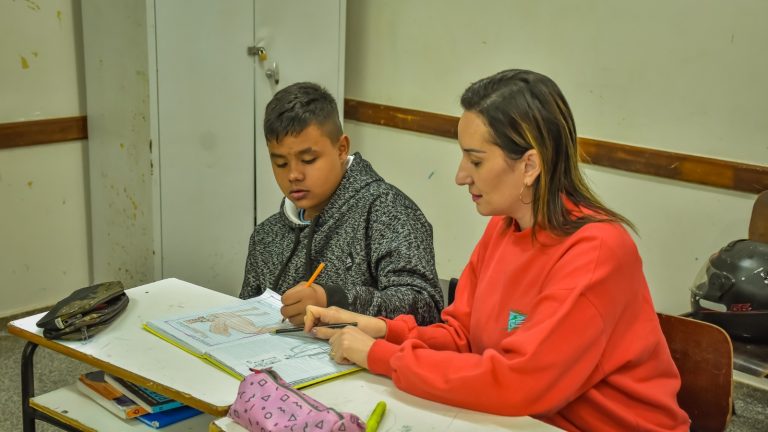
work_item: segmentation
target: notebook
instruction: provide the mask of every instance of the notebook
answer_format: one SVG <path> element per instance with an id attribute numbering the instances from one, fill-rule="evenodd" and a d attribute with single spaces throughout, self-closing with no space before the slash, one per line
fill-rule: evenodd
<path id="1" fill-rule="evenodd" d="M 251 368 L 260 369 L 271 367 L 288 383 L 298 388 L 360 369 L 354 365 L 340 365 L 330 359 L 328 341 L 314 338 L 302 332 L 279 334 L 271 333 L 275 329 L 290 326 L 282 323 L 280 295 L 268 289 L 263 295 L 247 300 L 236 299 L 229 305 L 162 319 L 149 320 L 144 325 L 145 329 L 189 353 L 207 361 L 239 379 L 249 374 Z"/>
<path id="2" fill-rule="evenodd" d="M 110 374 L 104 374 L 105 381 L 120 391 L 131 400 L 143 407 L 149 413 L 155 413 L 183 406 L 181 402 L 172 399 L 141 386 Z"/>
<path id="3" fill-rule="evenodd" d="M 159 429 L 164 427 L 201 414 L 202 412 L 194 408 L 187 406 L 182 406 L 173 409 L 147 414 L 137 417 L 138 420 L 155 429 Z"/>
<path id="4" fill-rule="evenodd" d="M 148 413 L 148 411 L 133 401 L 128 397 L 105 381 L 104 371 L 92 371 L 81 375 L 76 383 L 78 390 L 120 418 L 127 419 Z"/>

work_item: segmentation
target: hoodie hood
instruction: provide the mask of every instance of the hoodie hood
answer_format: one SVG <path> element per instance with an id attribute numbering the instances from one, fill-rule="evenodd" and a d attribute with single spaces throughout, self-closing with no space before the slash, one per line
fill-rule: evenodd
<path id="1" fill-rule="evenodd" d="M 434 252 L 431 226 L 416 205 L 402 191 L 384 181 L 359 153 L 355 153 L 335 191 L 325 207 L 309 224 L 302 223 L 295 205 L 287 199 L 283 199 L 280 210 L 256 226 L 250 240 L 241 298 L 248 298 L 262 294 L 267 287 L 281 294 L 308 279 L 320 262 L 328 266 L 318 277 L 316 283 L 324 288 L 328 304 L 370 315 L 393 317 L 404 313 L 415 316 L 418 323 L 427 324 L 439 321 L 439 312 L 442 308 L 442 295 L 434 265 Z"/>
<path id="2" fill-rule="evenodd" d="M 359 153 L 355 153 L 347 157 L 346 170 L 343 177 L 331 199 L 323 210 L 316 218 L 321 218 L 317 222 L 318 225 L 323 222 L 331 219 L 342 210 L 348 201 L 355 198 L 370 183 L 383 180 L 375 171 L 368 161 L 364 160 Z M 293 202 L 284 197 L 281 203 L 281 213 L 286 224 L 293 227 L 304 227 L 309 226 L 310 221 L 302 221 L 299 215 L 299 210 Z"/>

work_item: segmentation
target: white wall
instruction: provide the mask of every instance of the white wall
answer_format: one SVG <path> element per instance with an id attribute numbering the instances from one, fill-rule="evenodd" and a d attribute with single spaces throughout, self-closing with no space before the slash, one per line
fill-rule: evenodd
<path id="1" fill-rule="evenodd" d="M 761 120 L 768 110 L 768 84 L 762 76 L 768 65 L 764 44 L 768 37 L 768 27 L 760 24 L 768 14 L 768 3 L 761 1 L 638 1 L 582 0 L 522 1 L 356 0 L 348 3 L 346 97 L 455 115 L 461 114 L 457 98 L 470 82 L 507 67 L 530 68 L 550 75 L 561 85 L 574 110 L 580 135 L 642 146 L 768 165 L 767 122 Z M 51 304 L 66 293 L 89 282 L 85 142 L 66 143 L 0 150 L 0 316 Z M 744 237 L 754 196 L 600 168 L 584 166 L 593 186 L 608 204 L 632 219 L 640 229 L 639 246 L 658 309 L 678 313 L 687 307 L 687 288 L 705 258 L 728 240 Z M 78 0 L 17 1 L 0 3 L 0 123 L 78 115 L 85 113 Z M 455 141 L 348 121 L 355 149 L 363 152 L 387 178 L 410 194 L 423 208 L 435 227 L 438 270 L 442 278 L 458 275 L 484 225 L 464 191 L 451 183 L 459 154 Z"/>
<path id="2" fill-rule="evenodd" d="M 157 236 L 155 230 L 155 201 L 152 193 L 157 177 L 153 175 L 153 167 L 158 165 L 158 156 L 151 151 L 150 119 L 150 89 L 153 76 L 150 71 L 147 37 L 147 5 L 145 0 L 122 1 L 116 2 L 87 1 L 82 5 L 81 26 L 84 56 L 82 66 L 86 82 L 86 97 L 88 121 L 88 164 L 91 180 L 89 184 L 92 250 L 91 272 L 95 281 L 120 280 L 127 289 L 155 280 L 157 256 L 154 252 Z"/>
<path id="3" fill-rule="evenodd" d="M 0 317 L 52 304 L 65 294 L 89 283 L 86 195 L 85 142 L 71 142 L 0 150 Z M 0 2 L 0 123 L 82 115 L 85 111 L 82 81 L 78 2 L 71 0 Z"/>
<path id="4" fill-rule="evenodd" d="M 473 81 L 506 68 L 527 68 L 547 74 L 558 82 L 573 108 L 579 135 L 653 148 L 768 165 L 767 123 L 763 117 L 768 111 L 768 83 L 763 76 L 768 67 L 764 46 L 768 32 L 763 20 L 768 14 L 768 3 L 757 0 L 717 1 L 656 0 L 641 2 L 596 0 L 519 1 L 363 0 L 348 3 L 346 92 L 350 98 L 454 115 L 461 113 L 458 101 L 462 90 Z M 754 195 L 727 191 L 585 165 L 585 171 L 597 193 L 611 206 L 635 222 L 641 234 L 637 240 L 657 309 L 668 312 L 687 311 L 688 288 L 705 259 L 728 241 L 745 237 Z M 444 278 L 459 274 L 486 221 L 476 215 L 466 192 L 452 184 L 459 157 L 458 145 L 450 140 L 347 121 L 354 148 L 363 152 L 381 174 L 412 196 L 431 220 L 435 230 L 438 273 Z"/>

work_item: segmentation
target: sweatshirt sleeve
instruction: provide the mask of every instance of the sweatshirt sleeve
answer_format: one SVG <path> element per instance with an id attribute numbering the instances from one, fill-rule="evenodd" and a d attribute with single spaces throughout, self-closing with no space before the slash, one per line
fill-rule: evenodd
<path id="1" fill-rule="evenodd" d="M 260 295 L 265 291 L 264 287 L 258 286 L 257 281 L 258 259 L 257 232 L 260 226 L 256 226 L 250 238 L 247 258 L 246 262 L 243 282 L 239 297 L 242 299 L 249 299 Z"/>
<path id="2" fill-rule="evenodd" d="M 471 305 L 477 283 L 477 268 L 483 257 L 483 252 L 487 246 L 490 238 L 503 222 L 502 218 L 492 218 L 488 224 L 483 235 L 473 251 L 471 256 L 460 277 L 454 302 L 442 311 L 441 317 L 443 322 L 427 326 L 419 326 L 413 316 L 407 315 L 402 315 L 392 319 L 383 319 L 387 326 L 385 340 L 395 346 L 401 344 L 410 339 L 418 339 L 431 349 L 438 350 L 447 350 L 461 352 L 470 352 L 469 333 L 469 323 L 471 316 Z M 379 356 L 379 360 L 384 358 Z"/>
<path id="3" fill-rule="evenodd" d="M 373 202 L 367 215 L 366 232 L 367 242 L 370 246 L 369 255 L 370 268 L 379 286 L 349 286 L 342 290 L 337 287 L 328 287 L 329 305 L 334 305 L 374 316 L 394 317 L 403 314 L 413 315 L 418 323 L 423 325 L 437 322 L 443 305 L 443 294 L 439 284 L 435 267 L 432 231 L 431 226 L 416 205 L 398 191 L 385 193 Z"/>
<path id="4" fill-rule="evenodd" d="M 408 329 L 408 337 L 403 336 L 402 320 L 387 322 L 387 339 L 376 341 L 369 352 L 368 365 L 372 372 L 390 377 L 398 388 L 423 398 L 480 411 L 512 416 L 552 414 L 595 384 L 604 374 L 599 364 L 606 344 L 606 322 L 590 298 L 593 292 L 612 292 L 617 309 L 623 307 L 615 288 L 622 283 L 624 260 L 632 254 L 620 248 L 606 246 L 598 235 L 578 242 L 563 255 L 547 277 L 547 288 L 537 299 L 523 326 L 509 333 L 498 348 L 475 353 L 469 352 L 462 339 L 457 338 L 459 320 L 452 323 L 453 333 L 445 331 L 445 336 L 455 339 L 456 349 L 437 350 L 435 343 L 414 327 Z"/>

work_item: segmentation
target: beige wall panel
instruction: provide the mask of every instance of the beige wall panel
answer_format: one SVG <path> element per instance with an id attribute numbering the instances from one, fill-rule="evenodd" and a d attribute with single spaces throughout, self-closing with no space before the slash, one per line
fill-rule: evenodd
<path id="1" fill-rule="evenodd" d="M 89 283 L 86 172 L 84 158 L 86 142 L 71 142 L 0 150 L 0 317 L 52 304 L 73 290 Z M 49 0 L 45 1 L 7 1 L 0 3 L 0 123 L 82 115 L 85 111 L 79 14 L 79 2 L 70 0 Z"/>

